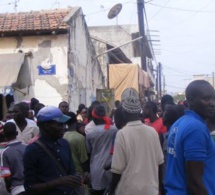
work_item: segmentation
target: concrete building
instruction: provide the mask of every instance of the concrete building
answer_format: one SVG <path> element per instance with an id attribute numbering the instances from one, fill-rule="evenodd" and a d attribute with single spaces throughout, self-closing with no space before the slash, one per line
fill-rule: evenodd
<path id="1" fill-rule="evenodd" d="M 120 46 L 133 40 L 134 39 L 139 37 L 139 32 L 138 25 L 116 25 L 112 26 L 99 26 L 89 27 L 90 34 L 93 38 L 94 39 L 99 39 L 104 40 L 109 44 L 115 47 Z M 140 64 L 140 51 L 139 42 L 135 41 L 124 46 L 120 47 L 121 50 L 130 61 L 135 64 Z M 151 86 L 155 86 L 155 78 L 153 72 L 153 54 L 152 49 L 150 44 L 148 44 L 147 37 L 146 35 L 145 40 L 145 44 L 146 42 L 145 48 L 147 60 L 147 72 L 149 76 L 151 82 Z M 120 63 L 126 63 L 124 61 Z M 104 75 L 106 77 L 105 72 Z"/>
<path id="2" fill-rule="evenodd" d="M 8 94 L 13 95 L 16 103 L 34 97 L 38 99 L 46 105 L 53 105 L 57 106 L 63 100 L 69 102 L 71 110 L 76 111 L 79 104 L 83 103 L 88 106 L 92 101 L 96 99 L 96 89 L 100 89 L 104 87 L 104 81 L 102 71 L 99 62 L 95 57 L 96 55 L 81 8 L 72 8 L 68 9 L 62 9 L 42 11 L 37 11 L 22 13 L 12 13 L 0 14 L 0 65 L 1 69 L 0 88 L 0 98 L 2 101 L 0 112 L 8 102 Z"/>

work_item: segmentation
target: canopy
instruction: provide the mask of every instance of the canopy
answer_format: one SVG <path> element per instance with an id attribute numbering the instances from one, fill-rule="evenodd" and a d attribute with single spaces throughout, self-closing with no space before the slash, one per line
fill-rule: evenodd
<path id="1" fill-rule="evenodd" d="M 5 95 L 12 92 L 11 91 L 7 89 L 11 89 L 11 86 L 16 83 L 19 79 L 17 78 L 21 78 L 23 77 L 23 73 L 20 72 L 25 72 L 25 74 L 29 74 L 29 72 L 26 72 L 26 69 L 30 70 L 29 69 L 26 63 L 26 67 L 21 65 L 24 65 L 25 54 L 23 53 L 15 53 L 11 54 L 0 54 L 0 75 L 1 73 L 0 80 L 0 94 L 4 94 Z M 28 79 L 24 81 L 26 82 L 25 86 L 29 84 L 29 79 Z M 24 85 L 22 85 L 22 88 L 24 88 Z"/>
<path id="2" fill-rule="evenodd" d="M 144 88 L 148 88 L 149 86 L 149 81 L 147 73 L 140 68 L 138 64 L 110 64 L 109 67 L 109 80 L 110 88 L 116 89 L 115 90 L 115 100 L 121 100 L 121 95 L 124 90 L 131 87 L 135 89 L 139 92 L 139 85 L 145 86 L 144 87 Z"/>

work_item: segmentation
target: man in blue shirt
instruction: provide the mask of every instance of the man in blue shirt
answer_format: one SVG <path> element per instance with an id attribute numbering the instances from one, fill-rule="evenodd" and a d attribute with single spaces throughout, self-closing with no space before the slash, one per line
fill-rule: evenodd
<path id="1" fill-rule="evenodd" d="M 215 175 L 215 145 L 211 139 L 209 130 L 206 125 L 205 120 L 207 118 L 214 114 L 215 110 L 215 92 L 212 86 L 207 81 L 201 80 L 197 80 L 190 83 L 186 89 L 186 96 L 189 106 L 189 110 L 184 113 L 186 114 L 173 124 L 169 132 L 167 147 L 167 162 L 165 180 L 164 184 L 167 195 L 186 195 L 190 194 L 195 195 L 215 195 L 215 185 L 214 181 Z"/>
<path id="2" fill-rule="evenodd" d="M 69 144 L 65 139 L 62 139 L 64 132 L 64 123 L 71 118 L 65 115 L 57 108 L 52 106 L 41 108 L 37 116 L 38 124 L 40 131 L 40 136 L 39 141 L 43 143 L 51 152 L 53 155 L 61 165 L 65 173 L 62 172 L 57 164 L 37 142 L 35 142 L 27 146 L 24 156 L 24 174 L 25 180 L 24 184 L 27 194 L 34 195 L 71 195 L 74 187 L 79 187 L 82 185 L 81 178 L 75 175 L 75 168 L 71 157 L 71 153 L 70 149 Z"/>

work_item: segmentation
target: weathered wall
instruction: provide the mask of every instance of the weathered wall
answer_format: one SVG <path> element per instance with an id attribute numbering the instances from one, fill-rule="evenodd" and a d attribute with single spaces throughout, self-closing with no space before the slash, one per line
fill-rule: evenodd
<path id="1" fill-rule="evenodd" d="M 102 55 L 97 58 L 100 64 L 102 70 L 103 76 L 104 77 L 105 87 L 107 87 L 107 65 L 108 57 L 107 55 L 109 54 L 104 54 Z M 107 44 L 100 41 L 98 41 L 92 38 L 92 41 L 96 51 L 97 56 L 99 54 L 105 53 L 103 52 L 107 51 Z"/>
<path id="2" fill-rule="evenodd" d="M 121 25 L 117 25 L 113 26 L 105 26 L 93 27 L 89 27 L 90 34 L 95 37 L 99 38 L 106 41 L 112 45 L 119 46 L 124 44 L 132 40 L 131 34 L 134 33 L 138 32 L 138 26 L 136 25 L 125 25 L 119 26 Z M 133 48 L 132 44 L 128 44 L 128 45 L 121 47 L 121 49 L 129 59 L 132 59 L 133 55 Z"/>
<path id="3" fill-rule="evenodd" d="M 21 90 L 26 93 L 25 97 L 21 92 L 15 91 L 15 95 L 17 102 L 18 102 L 24 99 L 30 99 L 31 97 L 35 97 L 39 99 L 43 103 L 46 105 L 53 105 L 58 106 L 59 102 L 63 100 L 68 100 L 68 95 L 67 91 L 68 85 L 68 79 L 67 74 L 68 70 L 67 65 L 67 53 L 68 49 L 67 45 L 68 35 L 52 35 L 48 36 L 33 36 L 19 37 L 11 38 L 13 37 L 3 38 L 5 37 L 0 38 L 0 53 L 17 53 L 20 49 L 24 52 L 32 51 L 32 57 L 28 57 L 28 62 L 31 74 L 32 81 L 32 85 L 30 88 Z M 44 76 L 38 75 L 38 65 L 45 65 L 56 64 L 56 75 L 48 76 Z"/>
<path id="4" fill-rule="evenodd" d="M 103 76 L 100 65 L 97 59 L 95 58 L 96 54 L 94 47 L 89 35 L 88 29 L 86 25 L 82 11 L 79 9 L 71 18 L 66 21 L 69 26 L 70 24 L 70 28 L 69 37 L 70 35 L 69 42 L 70 47 L 69 50 L 69 94 L 72 94 L 69 98 L 70 104 L 73 108 L 77 108 L 79 103 L 83 103 L 89 106 L 96 98 L 96 88 L 100 89 L 104 87 L 103 82 Z M 77 105 L 77 100 L 79 101 Z"/>

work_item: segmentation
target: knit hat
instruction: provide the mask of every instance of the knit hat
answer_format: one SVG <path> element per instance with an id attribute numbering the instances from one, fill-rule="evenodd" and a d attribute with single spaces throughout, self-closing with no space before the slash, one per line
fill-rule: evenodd
<path id="1" fill-rule="evenodd" d="M 122 106 L 123 110 L 124 110 L 129 113 L 136 114 L 136 113 L 140 113 L 141 109 L 141 103 L 140 105 L 139 95 L 137 91 L 133 88 L 128 88 L 124 90 L 121 96 L 122 102 Z"/>

